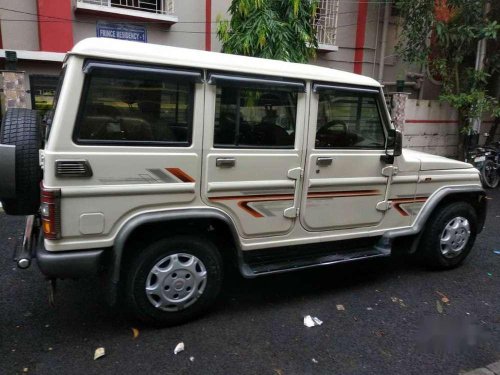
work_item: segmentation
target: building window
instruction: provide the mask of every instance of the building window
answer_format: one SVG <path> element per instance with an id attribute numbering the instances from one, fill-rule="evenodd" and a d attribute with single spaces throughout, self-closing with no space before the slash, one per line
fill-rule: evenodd
<path id="1" fill-rule="evenodd" d="M 337 24 L 339 4 L 339 0 L 320 0 L 316 13 L 316 16 L 314 22 L 318 44 L 318 49 L 326 51 L 334 51 L 338 50 L 338 46 L 336 44 L 337 28 Z"/>
<path id="2" fill-rule="evenodd" d="M 52 109 L 56 90 L 59 80 L 59 76 L 39 75 L 30 75 L 30 82 L 31 104 L 33 109 L 37 110 L 42 118 L 45 113 L 49 110 Z"/>
<path id="3" fill-rule="evenodd" d="M 114 7 L 129 8 L 148 12 L 157 13 L 161 14 L 166 13 L 168 14 L 173 13 L 173 1 L 157 0 L 110 0 L 110 6 Z"/>
<path id="4" fill-rule="evenodd" d="M 78 0 L 78 3 L 82 4 L 81 3 L 95 6 L 113 8 L 120 8 L 132 10 L 142 11 L 151 13 L 160 14 L 170 15 L 174 13 L 174 0 Z"/>

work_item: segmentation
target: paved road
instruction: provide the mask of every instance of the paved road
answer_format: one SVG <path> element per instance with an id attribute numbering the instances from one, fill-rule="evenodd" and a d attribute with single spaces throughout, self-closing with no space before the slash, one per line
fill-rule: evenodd
<path id="1" fill-rule="evenodd" d="M 119 311 L 106 307 L 98 282 L 94 280 L 67 281 L 59 283 L 56 308 L 48 306 L 46 285 L 36 266 L 24 271 L 16 269 L 10 259 L 12 238 L 22 230 L 22 219 L 0 215 L 0 373 L 73 374 L 136 373 L 168 374 L 456 374 L 500 360 L 500 256 L 493 253 L 493 249 L 500 249 L 500 191 L 493 192 L 485 231 L 481 234 L 469 259 L 461 268 L 446 272 L 431 272 L 399 259 L 387 259 L 299 272 L 253 280 L 244 280 L 235 275 L 230 276 L 219 302 L 208 316 L 183 326 L 159 330 L 139 326 L 139 336 L 134 340 L 130 324 Z M 319 317 L 324 323 L 321 327 L 304 328 L 303 317 L 308 314 Z M 107 355 L 97 361 L 93 360 L 94 349 L 103 346 Z M 174 346 L 181 341 L 185 343 L 186 351 L 173 355 Z M 336 305 L 344 305 L 345 311 L 339 311 Z"/>

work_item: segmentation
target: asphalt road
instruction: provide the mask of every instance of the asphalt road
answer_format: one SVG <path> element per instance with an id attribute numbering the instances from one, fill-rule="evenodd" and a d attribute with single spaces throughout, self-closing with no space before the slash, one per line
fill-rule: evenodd
<path id="1" fill-rule="evenodd" d="M 22 232 L 22 219 L 0 215 L 0 373 L 72 374 L 137 373 L 168 374 L 453 374 L 483 366 L 500 359 L 500 256 L 492 252 L 500 249 L 500 189 L 492 193 L 485 231 L 480 235 L 468 260 L 461 268 L 446 272 L 430 272 L 401 259 L 383 259 L 248 280 L 232 275 L 227 278 L 223 294 L 210 314 L 194 322 L 173 328 L 155 329 L 130 323 L 118 310 L 107 308 L 97 279 L 59 282 L 55 308 L 47 303 L 47 285 L 35 265 L 25 271 L 17 269 L 11 259 L 13 238 Z M 323 320 L 323 325 L 306 329 L 302 318 L 309 314 Z M 106 355 L 94 362 L 93 355 L 97 347 L 105 347 Z M 174 356 L 173 349 L 182 340 L 186 350 Z M 139 336 L 134 339 L 132 327 L 138 328 Z M 338 310 L 337 305 L 342 305 L 346 310 Z"/>

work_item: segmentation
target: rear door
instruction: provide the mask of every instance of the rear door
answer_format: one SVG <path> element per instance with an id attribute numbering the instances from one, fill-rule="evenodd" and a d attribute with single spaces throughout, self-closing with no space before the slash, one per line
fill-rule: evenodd
<path id="1" fill-rule="evenodd" d="M 209 77 L 209 83 L 206 87 L 205 125 L 203 159 L 203 172 L 202 197 L 206 204 L 222 209 L 231 216 L 243 237 L 268 236 L 286 233 L 293 228 L 297 216 L 299 195 L 297 188 L 300 187 L 301 162 L 304 133 L 306 99 L 304 82 L 276 78 L 240 76 L 212 73 Z"/>
<path id="2" fill-rule="evenodd" d="M 309 231 L 332 231 L 350 228 L 361 231 L 378 225 L 386 213 L 377 209 L 377 204 L 384 200 L 388 179 L 381 173 L 385 165 L 379 158 L 385 153 L 386 131 L 383 122 L 381 96 L 379 90 L 315 84 L 311 98 L 308 142 L 304 182 L 303 203 L 301 209 L 301 223 Z"/>
<path id="3" fill-rule="evenodd" d="M 64 122 L 55 118 L 55 124 L 45 153 L 46 165 L 44 184 L 49 187 L 61 187 L 62 199 L 62 236 L 71 239 L 83 235 L 89 236 L 108 235 L 128 216 L 146 210 L 193 205 L 198 198 L 201 174 L 201 142 L 203 127 L 202 111 L 194 110 L 203 107 L 204 91 L 200 70 L 187 70 L 145 65 L 120 64 L 116 62 L 89 60 L 81 67 L 73 63 L 67 72 L 72 79 L 65 88 L 73 94 L 61 95 L 56 116 L 62 116 Z M 82 83 L 77 80 L 81 77 L 83 81 L 82 99 L 78 104 Z M 74 72 L 83 68 L 83 77 Z M 75 130 L 70 126 L 76 117 Z M 87 174 L 82 168 L 87 165 Z"/>

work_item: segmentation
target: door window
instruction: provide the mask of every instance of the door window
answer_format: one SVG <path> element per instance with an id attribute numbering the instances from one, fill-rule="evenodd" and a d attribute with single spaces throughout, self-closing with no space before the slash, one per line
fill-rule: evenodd
<path id="1" fill-rule="evenodd" d="M 214 131 L 214 147 L 219 148 L 281 148 L 290 149 L 294 147 L 298 94 L 295 90 L 279 89 L 268 87 L 257 88 L 253 87 L 218 86 L 217 89 Z"/>
<path id="2" fill-rule="evenodd" d="M 338 90 L 324 90 L 319 93 L 319 101 L 315 147 L 318 149 L 342 148 L 361 149 L 384 149 L 385 145 L 385 136 L 379 108 L 378 94 L 350 92 Z"/>

